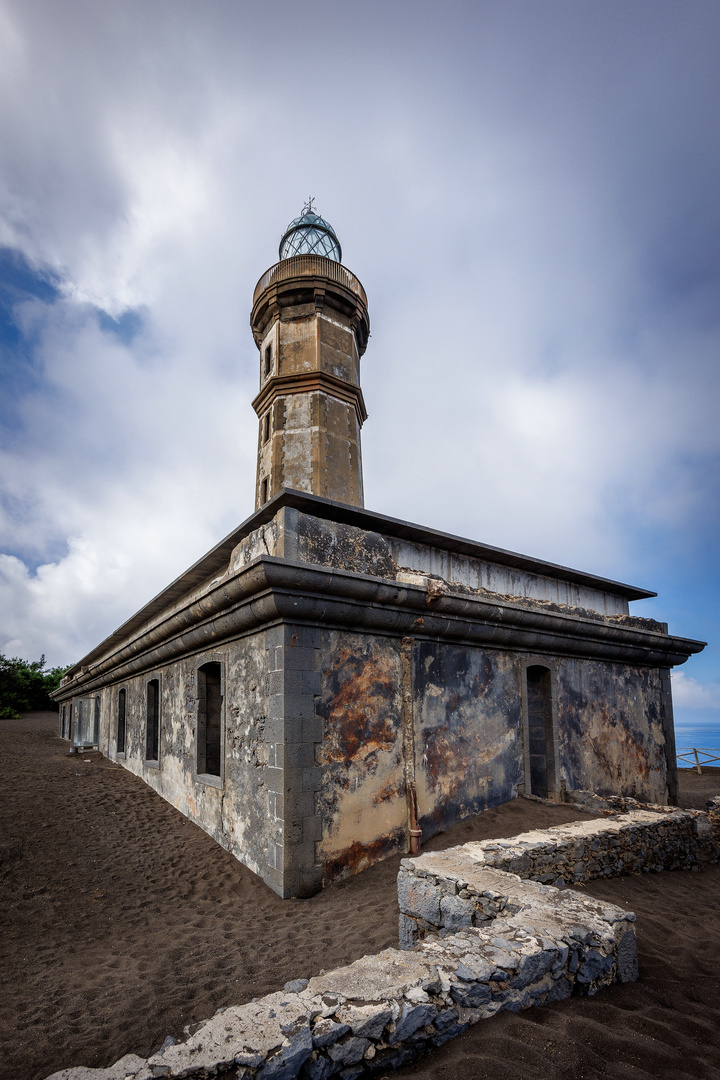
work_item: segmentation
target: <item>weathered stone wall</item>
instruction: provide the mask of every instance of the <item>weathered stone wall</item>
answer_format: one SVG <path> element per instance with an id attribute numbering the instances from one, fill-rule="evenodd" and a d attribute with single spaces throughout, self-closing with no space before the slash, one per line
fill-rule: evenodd
<path id="1" fill-rule="evenodd" d="M 646 803 L 667 803 L 667 760 L 661 671 L 656 668 L 565 658 L 556 664 L 557 729 L 563 781 L 568 789 L 587 789 L 602 794 L 619 794 L 634 797 Z"/>
<path id="2" fill-rule="evenodd" d="M 408 851 L 408 813 L 407 782 L 415 783 L 421 832 L 425 839 L 468 817 L 529 791 L 528 734 L 523 717 L 523 671 L 529 660 L 509 652 L 426 640 L 319 631 L 320 693 L 313 707 L 323 726 L 322 743 L 317 752 L 322 774 L 317 806 L 322 822 L 322 841 L 315 854 L 326 882 L 355 872 L 394 851 Z M 665 746 L 662 726 L 652 718 L 661 684 L 650 671 L 597 662 L 533 657 L 533 662 L 547 663 L 559 685 L 554 725 L 555 743 L 547 748 L 557 762 L 556 800 L 564 787 L 585 787 L 597 779 L 597 788 L 657 802 L 667 802 Z M 574 679 L 581 688 L 593 687 L 603 706 L 572 690 Z"/>
<path id="3" fill-rule="evenodd" d="M 715 844 L 720 848 L 720 796 L 716 796 L 708 801 L 707 806 L 708 817 L 713 834 Z"/>
<path id="4" fill-rule="evenodd" d="M 638 974 L 633 912 L 528 878 L 584 881 L 603 875 L 686 867 L 707 859 L 718 861 L 720 834 L 720 799 L 709 800 L 707 812 L 671 810 L 661 807 L 519 835 L 502 842 L 484 841 L 404 860 L 398 876 L 400 950 L 388 949 L 340 969 L 288 983 L 284 990 L 242 1006 L 221 1009 L 183 1043 L 166 1045 L 148 1060 L 129 1054 L 107 1069 L 70 1068 L 53 1074 L 48 1080 L 146 1080 L 156 1077 L 187 1078 L 233 1075 L 245 1080 L 323 1080 L 340 1075 L 346 1080 L 387 1072 L 462 1033 L 468 1026 L 505 1010 L 515 1011 L 581 994 L 592 995 L 612 983 L 634 981 Z M 525 877 L 507 870 L 515 866 Z"/>
<path id="5" fill-rule="evenodd" d="M 269 738 L 268 668 L 273 661 L 273 641 L 268 632 L 248 636 L 102 689 L 100 749 L 141 778 L 275 889 L 281 880 L 272 859 L 273 847 L 282 846 L 282 821 L 277 818 L 270 794 L 274 747 Z M 223 705 L 221 777 L 202 775 L 197 773 L 198 666 L 213 660 L 222 664 L 224 691 Z M 160 734 L 158 762 L 146 760 L 147 684 L 152 677 L 160 681 Z M 117 752 L 117 710 L 119 689 L 126 689 L 126 747 L 124 755 Z"/>
<path id="6" fill-rule="evenodd" d="M 514 798 L 524 783 L 521 719 L 521 665 L 517 657 L 506 652 L 475 649 L 465 646 L 417 640 L 411 645 L 414 746 L 414 758 L 420 826 L 426 838 L 446 829 L 456 822 Z"/>
<path id="7" fill-rule="evenodd" d="M 419 584 L 435 579 L 439 585 L 491 592 L 505 597 L 541 602 L 592 611 L 603 616 L 628 616 L 628 602 L 624 597 L 598 589 L 499 564 L 420 543 L 372 532 L 352 525 L 329 520 L 292 510 L 286 510 L 285 529 L 296 533 L 296 557 L 303 561 L 316 562 L 362 573 L 369 573 Z M 650 625 L 653 620 L 632 620 Z"/>
<path id="8" fill-rule="evenodd" d="M 420 826 L 426 839 L 467 817 L 514 798 L 522 781 L 522 740 L 520 718 L 520 668 L 509 655 L 433 643 L 351 633 L 318 631 L 320 692 L 314 704 L 316 716 L 322 720 L 322 742 L 317 749 L 317 762 L 322 771 L 316 806 L 322 821 L 322 839 L 315 854 L 326 882 L 355 873 L 391 853 L 408 850 L 408 782 L 416 784 Z"/>
<path id="9" fill-rule="evenodd" d="M 592 994 L 616 981 L 627 982 L 637 978 L 637 956 L 633 913 L 571 893 L 528 882 L 506 873 L 472 868 L 468 876 L 476 889 L 503 907 L 490 931 L 471 927 L 423 940 L 412 952 L 389 949 L 336 970 L 286 984 L 285 990 L 241 1006 L 221 1010 L 183 1043 L 167 1046 L 148 1060 L 129 1055 L 108 1070 L 65 1069 L 48 1080 L 148 1080 L 152 1077 L 186 1078 L 231 1075 L 247 1080 L 324 1080 L 337 1075 L 349 1080 L 365 1075 L 382 1075 L 504 1009 L 515 1011 L 565 998 L 572 993 Z M 420 889 L 431 877 L 430 867 L 415 882 Z M 440 871 L 448 882 L 446 863 Z"/>
<path id="10" fill-rule="evenodd" d="M 322 724 L 322 739 L 316 760 L 321 769 L 321 782 L 317 797 L 318 811 L 322 820 L 322 837 L 318 846 L 317 861 L 322 864 L 324 882 L 348 876 L 395 851 L 407 851 L 406 761 L 402 715 L 402 659 L 398 641 L 379 636 L 325 631 L 320 634 L 320 691 L 314 706 Z"/>
<path id="11" fill-rule="evenodd" d="M 557 758 L 557 788 L 596 787 L 646 799 L 666 800 L 663 731 L 653 719 L 653 695 L 661 685 L 647 670 L 568 658 L 526 657 L 506 650 L 478 648 L 467 644 L 284 624 L 143 673 L 100 691 L 102 700 L 101 749 L 136 773 L 284 896 L 309 895 L 324 883 L 352 874 L 393 852 L 408 851 L 410 786 L 415 784 L 420 829 L 425 839 L 487 808 L 510 800 L 529 787 L 527 720 L 523 714 L 523 673 L 528 662 L 546 662 L 558 686 L 552 754 Z M 197 666 L 210 660 L 221 662 L 224 674 L 223 776 L 216 779 L 198 776 L 196 768 Z M 158 677 L 161 689 L 161 737 L 158 763 L 146 761 L 146 686 L 149 678 Z M 117 693 L 122 686 L 127 690 L 126 754 L 117 759 Z"/>
<path id="12" fill-rule="evenodd" d="M 637 810 L 602 820 L 597 818 L 525 833 L 508 839 L 473 842 L 442 852 L 424 854 L 415 859 L 403 859 L 398 879 L 401 944 L 410 947 L 428 933 L 446 933 L 487 924 L 515 910 L 505 889 L 494 895 L 484 886 L 484 872 L 490 868 L 530 880 L 559 886 L 586 882 L 602 877 L 691 868 L 704 861 L 719 862 L 720 852 L 707 812 L 680 810 L 665 812 Z"/>

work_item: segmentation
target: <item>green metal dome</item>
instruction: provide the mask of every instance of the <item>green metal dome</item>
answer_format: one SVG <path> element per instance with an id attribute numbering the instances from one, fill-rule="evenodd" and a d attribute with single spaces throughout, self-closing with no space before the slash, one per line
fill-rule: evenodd
<path id="1" fill-rule="evenodd" d="M 328 222 L 314 212 L 311 199 L 304 208 L 301 216 L 293 220 L 287 228 L 280 242 L 279 255 L 281 260 L 298 255 L 319 255 L 340 263 L 342 256 L 341 246 L 333 228 Z"/>

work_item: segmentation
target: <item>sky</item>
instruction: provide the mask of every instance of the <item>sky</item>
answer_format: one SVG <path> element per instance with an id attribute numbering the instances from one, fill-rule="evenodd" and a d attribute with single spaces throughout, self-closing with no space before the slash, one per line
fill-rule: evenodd
<path id="1" fill-rule="evenodd" d="M 372 334 L 361 374 L 369 417 L 362 434 L 367 508 L 658 591 L 658 599 L 633 603 L 632 612 L 667 621 L 673 633 L 710 643 L 673 676 L 676 716 L 710 745 L 720 745 L 720 425 L 718 421 L 720 338 L 720 7 L 705 0 L 360 0 L 356 3 L 139 0 L 100 5 L 93 0 L 0 0 L 0 651 L 61 665 L 76 661 L 246 517 L 254 508 L 258 355 L 248 325 L 253 286 L 276 258 L 280 236 L 311 194 L 342 240 L 343 260 L 368 290 Z"/>

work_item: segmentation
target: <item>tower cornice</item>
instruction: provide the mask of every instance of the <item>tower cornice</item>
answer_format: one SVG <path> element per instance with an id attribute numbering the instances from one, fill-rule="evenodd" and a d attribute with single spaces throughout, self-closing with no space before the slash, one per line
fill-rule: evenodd
<path id="1" fill-rule="evenodd" d="M 283 376 L 272 376 L 265 384 L 253 401 L 252 405 L 258 416 L 262 415 L 276 398 L 283 395 L 306 393 L 317 391 L 324 392 L 340 400 L 354 405 L 359 425 L 361 426 L 368 417 L 361 388 L 324 371 L 312 371 L 305 373 L 299 373 Z"/>

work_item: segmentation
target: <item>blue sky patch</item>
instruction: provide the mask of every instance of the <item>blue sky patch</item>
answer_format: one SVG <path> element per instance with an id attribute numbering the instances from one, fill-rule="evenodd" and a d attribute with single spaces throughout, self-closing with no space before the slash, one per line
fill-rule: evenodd
<path id="1" fill-rule="evenodd" d="M 121 343 L 127 346 L 131 345 L 134 340 L 143 328 L 143 318 L 136 309 L 129 309 L 116 318 L 99 309 L 98 314 L 99 325 L 103 331 L 117 337 Z"/>
<path id="2" fill-rule="evenodd" d="M 9 248 L 0 248 L 0 377 L 3 387 L 3 393 L 0 397 L 0 423 L 10 431 L 17 430 L 19 426 L 17 404 L 37 383 L 39 376 L 34 360 L 33 342 L 24 333 L 18 316 L 21 305 L 33 300 L 48 304 L 54 303 L 61 296 L 56 284 L 57 279 L 52 272 L 35 270 L 21 253 Z"/>

